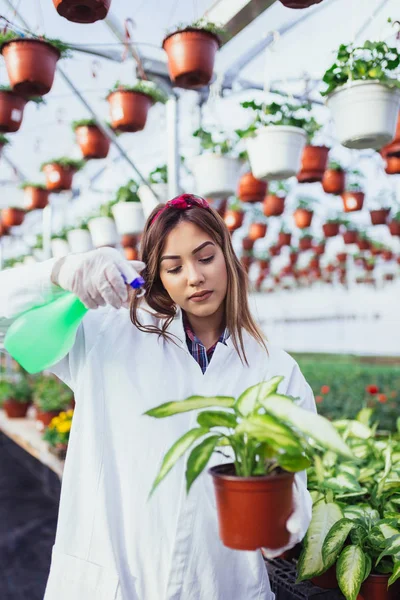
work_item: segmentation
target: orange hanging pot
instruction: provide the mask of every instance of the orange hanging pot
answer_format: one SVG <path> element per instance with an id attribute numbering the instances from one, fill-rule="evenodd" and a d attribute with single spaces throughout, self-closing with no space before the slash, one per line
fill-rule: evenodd
<path id="1" fill-rule="evenodd" d="M 342 194 L 345 190 L 345 174 L 344 170 L 327 169 L 324 174 L 322 180 L 322 185 L 323 189 L 326 193 L 338 195 Z"/>
<path id="2" fill-rule="evenodd" d="M 75 130 L 76 140 L 80 147 L 82 154 L 85 159 L 102 159 L 107 157 L 110 146 L 110 141 L 97 125 L 85 126 L 78 126 Z"/>
<path id="3" fill-rule="evenodd" d="M 46 42 L 38 39 L 22 38 L 7 42 L 2 46 L 1 51 L 5 60 L 6 67 L 11 86 L 15 92 L 27 97 L 32 96 L 42 96 L 46 94 L 50 91 L 53 84 L 56 66 L 57 62 L 60 57 L 60 52 L 57 48 Z"/>
<path id="4" fill-rule="evenodd" d="M 303 151 L 301 162 L 301 167 L 300 171 L 297 175 L 297 179 L 299 183 L 309 183 L 320 182 L 322 181 L 327 164 L 329 148 L 325 146 L 318 146 L 306 145 Z"/>
<path id="5" fill-rule="evenodd" d="M 299 240 L 299 249 L 303 251 L 306 251 L 312 248 L 312 238 L 310 237 L 304 237 Z"/>
<path id="6" fill-rule="evenodd" d="M 27 100 L 13 92 L 4 90 L 5 91 L 0 91 L 0 132 L 5 133 L 12 133 L 18 131 L 21 125 L 23 117 L 23 113 Z"/>
<path id="7" fill-rule="evenodd" d="M 319 3 L 323 1 L 321 0 L 280 0 L 281 3 L 286 7 L 294 9 L 303 9 Z"/>
<path id="8" fill-rule="evenodd" d="M 251 223 L 248 236 L 250 239 L 254 241 L 261 238 L 265 237 L 267 230 L 267 225 L 263 223 L 259 223 L 255 222 L 256 223 Z"/>
<path id="9" fill-rule="evenodd" d="M 81 23 L 93 23 L 106 17 L 111 4 L 111 0 L 53 0 L 53 3 L 59 15 L 72 22 Z"/>
<path id="10" fill-rule="evenodd" d="M 396 236 L 400 237 L 400 221 L 392 221 L 388 224 L 389 230 L 392 236 Z"/>
<path id="11" fill-rule="evenodd" d="M 290 535 L 286 528 L 286 522 L 293 511 L 292 496 L 292 489 L 294 474 L 285 472 L 275 475 L 251 477 L 236 477 L 233 463 L 214 467 L 208 471 L 212 475 L 216 497 L 219 526 L 219 535 L 224 545 L 230 548 L 249 551 L 264 547 L 275 549 L 285 546 L 288 542 Z"/>
<path id="12" fill-rule="evenodd" d="M 163 40 L 162 47 L 167 52 L 168 65 L 168 69 L 171 80 L 175 86 L 187 89 L 197 89 L 205 86 L 209 84 L 212 78 L 216 53 L 220 46 L 220 41 L 217 35 L 206 30 L 190 28 L 177 31 L 169 35 Z"/>
<path id="13" fill-rule="evenodd" d="M 325 237 L 334 237 L 338 235 L 339 233 L 339 223 L 324 223 L 322 227 Z"/>
<path id="14" fill-rule="evenodd" d="M 42 209 L 46 207 L 48 203 L 49 190 L 39 187 L 32 186 L 28 186 L 24 188 L 25 202 L 26 200 L 25 209 L 28 211 Z"/>
<path id="15" fill-rule="evenodd" d="M 111 125 L 114 130 L 125 132 L 135 132 L 143 130 L 147 120 L 148 112 L 153 104 L 153 99 L 148 95 L 141 92 L 121 89 L 110 93 L 107 97 L 109 103 L 111 119 Z"/>
<path id="16" fill-rule="evenodd" d="M 244 213 L 239 211 L 231 210 L 227 209 L 225 213 L 224 220 L 227 227 L 232 232 L 242 226 L 244 217 Z"/>
<path id="17" fill-rule="evenodd" d="M 313 211 L 311 210 L 306 209 L 302 208 L 299 208 L 294 211 L 293 215 L 295 222 L 296 226 L 301 229 L 308 228 L 311 224 L 313 216 Z"/>
<path id="18" fill-rule="evenodd" d="M 391 175 L 400 174 L 400 156 L 387 156 L 386 161 L 386 165 L 385 170 L 387 174 Z"/>
<path id="19" fill-rule="evenodd" d="M 316 255 L 319 256 L 323 255 L 325 251 L 325 243 L 318 243 L 320 244 L 316 244 L 313 248 Z"/>
<path id="20" fill-rule="evenodd" d="M 239 199 L 243 202 L 253 203 L 258 202 L 262 202 L 267 192 L 268 186 L 267 182 L 260 180 L 255 178 L 251 172 L 248 172 L 243 175 L 239 181 L 238 192 L 237 192 Z"/>
<path id="21" fill-rule="evenodd" d="M 371 221 L 372 225 L 383 225 L 387 223 L 387 220 L 390 213 L 390 209 L 379 209 L 377 210 L 370 210 Z"/>
<path id="22" fill-rule="evenodd" d="M 272 216 L 279 216 L 283 214 L 284 210 L 285 202 L 285 198 L 271 194 L 268 194 L 265 198 L 263 204 L 263 214 L 269 217 Z"/>
<path id="23" fill-rule="evenodd" d="M 242 247 L 244 251 L 251 251 L 253 248 L 254 244 L 254 240 L 249 237 L 246 237 L 242 239 Z"/>
<path id="24" fill-rule="evenodd" d="M 391 142 L 382 148 L 380 152 L 384 158 L 391 157 L 400 157 L 400 111 L 399 114 L 397 123 L 396 132 L 394 138 Z"/>
<path id="25" fill-rule="evenodd" d="M 46 186 L 47 190 L 54 192 L 58 192 L 63 191 L 70 190 L 72 186 L 73 176 L 76 173 L 75 169 L 69 168 L 64 167 L 58 164 L 48 164 L 43 166 L 43 171 L 45 175 L 46 181 Z"/>
<path id="26" fill-rule="evenodd" d="M 279 232 L 278 237 L 278 244 L 281 246 L 290 246 L 292 234 L 290 233 L 283 232 Z"/>
<path id="27" fill-rule="evenodd" d="M 347 191 L 341 194 L 343 202 L 344 208 L 344 212 L 351 212 L 360 211 L 363 206 L 365 195 L 363 192 L 357 192 Z"/>
<path id="28" fill-rule="evenodd" d="M 350 244 L 357 243 L 358 235 L 357 231 L 350 231 L 352 230 L 344 232 L 343 235 L 343 239 L 345 244 Z"/>
<path id="29" fill-rule="evenodd" d="M 14 226 L 19 226 L 23 223 L 25 215 L 25 210 L 18 208 L 11 207 L 2 209 L 1 214 L 1 219 L 2 223 L 7 229 Z"/>
<path id="30" fill-rule="evenodd" d="M 137 260 L 138 258 L 138 252 L 136 248 L 134 247 L 124 247 L 124 253 L 126 260 L 130 261 L 133 260 Z"/>

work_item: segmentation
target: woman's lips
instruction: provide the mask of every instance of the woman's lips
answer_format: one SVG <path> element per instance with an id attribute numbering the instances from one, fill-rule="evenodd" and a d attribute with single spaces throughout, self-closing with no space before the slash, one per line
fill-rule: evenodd
<path id="1" fill-rule="evenodd" d="M 210 291 L 200 296 L 194 296 L 190 298 L 190 301 L 197 302 L 203 302 L 209 299 L 209 298 L 213 292 L 211 291 Z"/>

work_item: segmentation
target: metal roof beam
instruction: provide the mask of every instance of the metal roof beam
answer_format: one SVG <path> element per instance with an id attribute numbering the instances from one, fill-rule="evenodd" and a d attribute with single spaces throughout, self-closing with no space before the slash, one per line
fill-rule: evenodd
<path id="1" fill-rule="evenodd" d="M 212 7 L 206 11 L 204 17 L 208 20 L 224 27 L 224 32 L 221 36 L 222 44 L 226 43 L 246 27 L 273 4 L 276 0 L 216 0 Z"/>

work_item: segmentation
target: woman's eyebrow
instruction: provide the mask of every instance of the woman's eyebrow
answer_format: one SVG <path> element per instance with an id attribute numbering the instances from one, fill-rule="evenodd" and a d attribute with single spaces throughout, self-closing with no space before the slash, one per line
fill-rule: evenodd
<path id="1" fill-rule="evenodd" d="M 206 241 L 192 251 L 192 255 L 196 254 L 198 252 L 208 245 L 213 245 L 214 247 L 214 243 L 210 241 Z M 178 255 L 166 255 L 162 257 L 161 256 L 160 263 L 164 260 L 169 259 L 179 259 L 182 257 Z"/>

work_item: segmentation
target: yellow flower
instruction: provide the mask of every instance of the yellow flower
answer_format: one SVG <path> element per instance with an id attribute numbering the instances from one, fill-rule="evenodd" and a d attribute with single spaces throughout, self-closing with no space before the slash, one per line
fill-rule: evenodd
<path id="1" fill-rule="evenodd" d="M 75 410 L 71 409 L 69 410 L 68 410 L 66 414 L 67 414 L 68 417 L 72 417 L 74 413 L 74 411 Z"/>
<path id="2" fill-rule="evenodd" d="M 60 423 L 57 429 L 58 432 L 61 433 L 66 433 L 70 431 L 71 427 L 71 423 L 69 422 L 64 422 Z"/>
<path id="3" fill-rule="evenodd" d="M 59 415 L 60 419 L 64 420 L 66 417 L 67 416 L 65 411 L 63 411 L 59 413 Z"/>
<path id="4" fill-rule="evenodd" d="M 51 420 L 50 424 L 50 428 L 54 429 L 55 428 L 58 426 L 61 421 L 59 417 L 55 417 Z"/>

